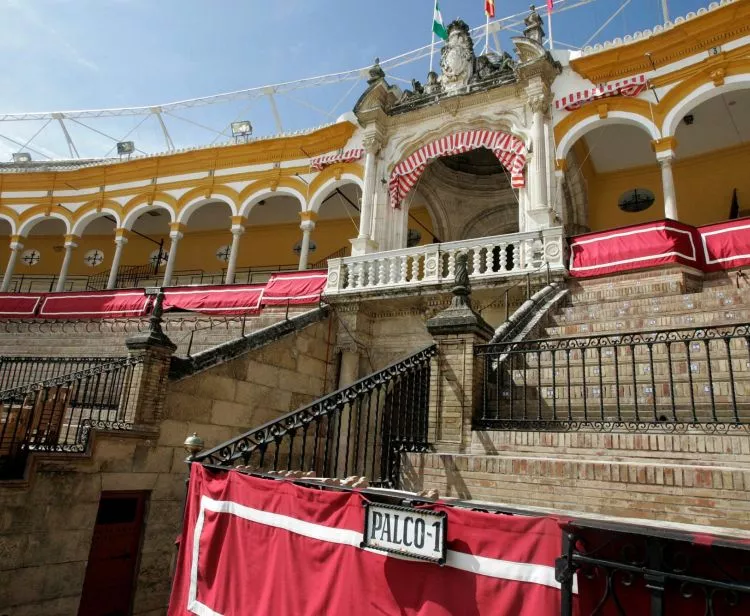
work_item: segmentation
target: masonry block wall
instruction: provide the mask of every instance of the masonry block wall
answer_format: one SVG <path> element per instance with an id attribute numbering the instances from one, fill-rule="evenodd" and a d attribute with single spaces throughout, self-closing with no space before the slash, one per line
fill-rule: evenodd
<path id="1" fill-rule="evenodd" d="M 742 430 L 734 434 L 672 433 L 662 434 L 530 432 L 526 431 L 484 432 L 476 431 L 470 451 L 463 455 L 450 453 L 404 454 L 402 461 L 402 487 L 406 490 L 437 489 L 441 495 L 556 510 L 560 513 L 593 514 L 750 530 L 750 434 Z"/>
<path id="2" fill-rule="evenodd" d="M 335 371 L 329 346 L 329 323 L 327 319 L 202 373 L 168 383 L 162 423 L 125 433 L 94 433 L 90 457 L 33 457 L 26 482 L 0 482 L 0 614 L 16 616 L 49 615 L 69 616 L 77 613 L 100 496 L 103 491 L 147 491 L 149 495 L 134 603 L 134 615 L 165 614 L 171 583 L 171 568 L 181 521 L 187 470 L 183 442 L 187 435 L 197 431 L 209 448 L 324 395 Z"/>

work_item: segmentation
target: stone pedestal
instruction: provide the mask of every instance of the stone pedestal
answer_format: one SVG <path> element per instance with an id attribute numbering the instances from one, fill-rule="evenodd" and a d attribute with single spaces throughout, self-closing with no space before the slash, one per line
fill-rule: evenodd
<path id="1" fill-rule="evenodd" d="M 359 237 L 349 240 L 352 246 L 351 255 L 356 256 L 373 253 L 378 251 L 378 243 L 368 238 Z"/>
<path id="2" fill-rule="evenodd" d="M 427 328 L 438 346 L 438 353 L 431 371 L 428 439 L 435 445 L 437 452 L 463 452 L 471 446 L 472 420 L 481 403 L 484 371 L 481 357 L 477 358 L 474 353 L 475 346 L 489 342 L 493 335 L 493 328 L 472 308 L 469 297 L 468 276 L 462 285 L 461 274 L 457 273 L 457 283 L 453 290 L 454 296 L 451 306 L 427 321 Z"/>
<path id="3" fill-rule="evenodd" d="M 124 401 L 127 416 L 132 417 L 135 424 L 157 424 L 162 419 L 166 388 L 172 356 L 177 347 L 161 329 L 163 293 L 159 293 L 150 321 L 150 330 L 131 337 L 126 340 L 129 356 L 143 360 L 134 367 L 130 384 L 124 388 L 123 395 L 128 397 Z"/>

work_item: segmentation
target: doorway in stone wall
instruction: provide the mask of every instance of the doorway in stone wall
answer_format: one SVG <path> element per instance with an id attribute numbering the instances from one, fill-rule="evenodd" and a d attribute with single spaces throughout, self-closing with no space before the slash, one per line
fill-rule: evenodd
<path id="1" fill-rule="evenodd" d="M 88 560 L 78 616 L 125 616 L 131 613 L 135 577 L 143 532 L 144 514 L 149 492 L 102 492 Z"/>

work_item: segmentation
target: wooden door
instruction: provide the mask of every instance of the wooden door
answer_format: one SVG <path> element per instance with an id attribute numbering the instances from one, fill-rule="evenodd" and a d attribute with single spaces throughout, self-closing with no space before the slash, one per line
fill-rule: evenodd
<path id="1" fill-rule="evenodd" d="M 78 616 L 126 616 L 131 613 L 134 583 L 140 549 L 147 492 L 102 492 L 84 582 L 82 596 Z"/>

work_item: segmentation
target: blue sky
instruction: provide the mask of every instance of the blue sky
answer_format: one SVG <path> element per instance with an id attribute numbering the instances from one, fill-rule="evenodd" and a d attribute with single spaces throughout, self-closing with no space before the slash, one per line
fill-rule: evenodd
<path id="1" fill-rule="evenodd" d="M 369 66 L 375 56 L 388 58 L 429 43 L 433 0 L 0 0 L 0 54 L 5 59 L 0 74 L 0 113 L 151 105 Z M 332 118 L 310 108 L 316 107 L 329 112 L 340 101 L 335 116 L 349 109 L 366 86 L 350 81 L 276 97 L 284 130 L 296 130 L 324 123 Z M 180 116 L 221 131 L 232 119 L 250 118 L 259 136 L 276 132 L 267 98 L 180 111 Z M 593 0 L 590 4 L 554 15 L 555 40 L 580 47 L 622 4 L 624 0 Z M 661 23 L 661 0 L 632 0 L 592 42 L 600 42 Z M 439 0 L 446 23 L 459 16 L 473 26 L 484 24 L 483 0 Z M 103 156 L 115 141 L 69 121 L 68 127 L 82 156 Z M 177 147 L 211 143 L 219 135 L 172 117 L 165 118 Z M 58 126 L 52 123 L 32 143 L 34 157 L 69 155 Z M 156 119 L 150 118 L 129 136 L 145 152 L 165 149 Z M 143 118 L 86 120 L 87 125 L 120 139 Z M 43 126 L 41 122 L 0 123 L 0 133 L 23 143 Z M 709 0 L 669 0 L 672 18 L 707 5 Z M 394 76 L 405 79 L 426 77 L 427 59 L 394 70 Z M 527 0 L 496 0 L 498 17 L 527 11 Z M 19 147 L 0 137 L 0 160 L 5 160 Z M 509 38 L 513 32 L 501 33 L 501 46 L 512 52 Z M 578 0 L 555 3 L 560 10 Z"/>

